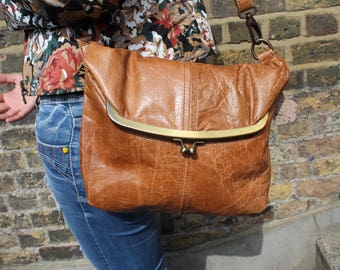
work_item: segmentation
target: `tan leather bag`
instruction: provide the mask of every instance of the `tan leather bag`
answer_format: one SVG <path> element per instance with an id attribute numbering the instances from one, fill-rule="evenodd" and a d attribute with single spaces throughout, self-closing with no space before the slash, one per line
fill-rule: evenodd
<path id="1" fill-rule="evenodd" d="M 91 44 L 87 47 L 84 61 L 86 69 L 84 102 L 81 137 L 81 167 L 86 189 L 88 202 L 92 205 L 105 210 L 118 211 L 151 210 L 178 213 L 202 213 L 227 216 L 261 212 L 266 208 L 271 171 L 268 141 L 275 100 L 288 80 L 289 74 L 286 64 L 270 50 L 260 55 L 258 63 L 227 66 L 218 66 L 199 63 L 180 62 L 154 58 L 143 58 L 136 52 L 123 49 L 114 49 L 96 44 Z M 244 5 L 248 1 L 241 1 Z"/>

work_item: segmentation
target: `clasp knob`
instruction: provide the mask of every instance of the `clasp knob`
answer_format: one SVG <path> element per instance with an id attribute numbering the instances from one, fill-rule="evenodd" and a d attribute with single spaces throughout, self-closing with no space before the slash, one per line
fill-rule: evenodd
<path id="1" fill-rule="evenodd" d="M 181 144 L 180 152 L 184 155 L 187 156 L 191 156 L 195 154 L 196 153 L 197 145 L 200 144 L 204 144 L 204 141 L 196 141 L 190 145 L 185 144 L 182 139 L 175 138 L 172 140 L 180 142 Z"/>

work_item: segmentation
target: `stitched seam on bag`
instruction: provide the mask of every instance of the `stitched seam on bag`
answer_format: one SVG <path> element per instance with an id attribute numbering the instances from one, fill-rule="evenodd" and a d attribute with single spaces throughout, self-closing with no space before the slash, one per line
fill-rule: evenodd
<path id="1" fill-rule="evenodd" d="M 195 122 L 194 124 L 196 132 L 198 129 L 198 80 L 199 76 L 194 76 L 195 80 L 195 116 L 194 118 Z M 198 75 L 197 73 L 196 75 Z"/>
<path id="2" fill-rule="evenodd" d="M 185 193 L 185 191 L 187 175 L 188 159 L 189 158 L 184 158 L 184 167 L 182 180 L 181 183 L 182 181 L 182 186 L 180 202 L 179 214 L 181 214 L 183 210 L 184 200 L 186 191 Z"/>
<path id="3" fill-rule="evenodd" d="M 256 108 L 255 107 L 254 102 L 251 102 L 251 105 L 249 109 L 250 111 L 249 115 L 248 124 L 249 125 L 253 124 L 254 114 Z M 247 65 L 247 73 L 250 79 L 249 81 L 252 82 L 256 80 L 253 75 L 251 71 Z M 252 86 L 248 88 L 250 89 L 249 94 L 251 95 L 250 100 L 254 101 L 255 100 L 254 97 L 253 85 L 250 85 Z"/>
<path id="4" fill-rule="evenodd" d="M 192 114 L 191 116 L 192 108 L 192 78 L 190 73 L 190 69 L 187 68 L 188 80 L 188 89 L 187 93 L 188 97 L 187 99 L 188 103 L 187 108 L 188 106 L 187 123 L 187 129 L 190 130 L 191 130 L 192 126 Z"/>
<path id="5" fill-rule="evenodd" d="M 185 183 L 186 179 L 187 163 L 188 162 L 187 158 L 183 158 L 185 159 L 179 162 L 184 162 L 184 165 L 182 171 L 181 177 L 179 177 L 179 184 L 181 188 L 179 196 L 179 205 L 178 214 L 182 213 L 184 197 L 185 195 Z M 186 107 L 187 106 L 187 98 L 188 100 L 187 93 L 187 80 L 188 82 L 187 75 L 187 66 L 185 62 L 183 66 L 184 70 L 184 79 L 183 100 L 183 106 L 182 111 L 183 109 L 182 125 L 182 129 L 186 129 L 187 127 L 187 121 L 188 119 Z M 184 157 L 179 157 L 182 158 Z"/>
<path id="6" fill-rule="evenodd" d="M 183 168 L 182 166 L 178 166 L 177 177 L 177 185 L 176 187 L 178 191 L 179 192 L 175 194 L 177 195 L 178 193 L 178 202 L 180 202 L 180 198 L 182 190 L 178 189 L 178 184 L 179 186 L 182 182 L 182 174 L 183 176 L 182 172 L 183 172 L 182 168 Z M 176 207 L 178 207 L 178 214 L 182 213 L 181 212 L 181 206 L 180 204 Z M 178 161 L 181 165 L 180 161 L 180 158 L 183 158 L 178 155 L 179 159 L 178 157 Z"/>
<path id="7" fill-rule="evenodd" d="M 188 183 L 190 184 L 192 183 L 193 169 L 193 164 L 194 160 L 192 159 L 191 159 L 187 162 L 189 162 L 189 168 Z M 188 206 L 189 200 L 192 197 L 188 196 L 187 195 L 186 207 Z M 190 186 L 189 184 L 188 188 L 185 188 L 189 191 L 190 190 Z"/>
<path id="8" fill-rule="evenodd" d="M 184 129 L 185 111 L 185 105 L 186 99 L 185 101 L 186 85 L 186 80 L 185 65 L 183 65 L 183 79 L 184 83 L 183 90 L 183 98 L 182 113 L 182 124 L 181 128 Z"/>

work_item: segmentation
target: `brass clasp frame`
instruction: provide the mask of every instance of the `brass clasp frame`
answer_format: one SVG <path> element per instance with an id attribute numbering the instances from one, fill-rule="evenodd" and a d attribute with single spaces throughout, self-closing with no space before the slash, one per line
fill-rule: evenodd
<path id="1" fill-rule="evenodd" d="M 181 153 L 186 156 L 193 156 L 196 152 L 197 144 L 204 144 L 206 140 L 224 139 L 256 133 L 264 128 L 269 118 L 269 114 L 267 113 L 255 123 L 245 126 L 234 128 L 215 130 L 186 130 L 161 127 L 131 120 L 120 115 L 110 103 L 106 100 L 106 107 L 109 118 L 116 124 L 122 127 L 128 128 L 132 130 L 155 136 L 160 136 L 181 143 Z M 192 144 L 186 143 L 184 142 L 192 142 Z"/>
<path id="2" fill-rule="evenodd" d="M 181 143 L 181 147 L 180 151 L 183 155 L 187 155 L 191 156 L 195 154 L 196 153 L 196 149 L 198 144 L 203 144 L 206 142 L 202 141 L 195 141 L 191 146 L 187 146 L 183 141 L 182 139 L 174 138 L 172 139 L 175 141 L 177 141 Z"/>

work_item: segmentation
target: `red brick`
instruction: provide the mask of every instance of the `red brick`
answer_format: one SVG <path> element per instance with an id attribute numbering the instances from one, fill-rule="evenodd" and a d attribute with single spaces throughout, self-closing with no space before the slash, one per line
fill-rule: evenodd
<path id="1" fill-rule="evenodd" d="M 340 196 L 340 177 L 334 177 L 334 178 L 319 180 L 312 180 L 302 181 L 298 182 L 298 184 L 296 190 L 298 196 L 305 197 L 319 197 L 321 198 L 329 196 L 335 194 L 339 194 Z"/>
<path id="2" fill-rule="evenodd" d="M 325 157 L 336 154 L 340 152 L 340 136 L 331 136 L 333 137 L 327 136 L 329 137 L 326 137 L 315 139 L 308 140 L 300 142 L 297 143 L 298 152 L 299 156 L 307 158 L 313 159 L 317 157 Z"/>

